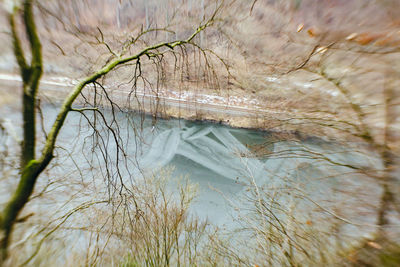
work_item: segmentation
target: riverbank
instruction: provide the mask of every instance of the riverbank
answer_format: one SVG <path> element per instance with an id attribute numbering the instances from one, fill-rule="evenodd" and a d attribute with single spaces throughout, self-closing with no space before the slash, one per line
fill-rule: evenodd
<path id="1" fill-rule="evenodd" d="M 118 89 L 105 87 L 107 91 L 107 98 L 98 88 L 88 87 L 77 100 L 75 104 L 82 105 L 92 102 L 96 97 L 97 105 L 104 106 L 110 106 L 111 102 L 122 109 L 127 109 L 140 112 L 164 119 L 177 118 L 194 121 L 207 121 L 231 126 L 232 127 L 272 131 L 287 134 L 293 133 L 297 136 L 310 137 L 317 137 L 327 139 L 338 139 L 335 128 L 317 127 L 313 121 L 318 120 L 319 115 L 315 112 L 309 114 L 297 109 L 290 110 L 284 107 L 281 109 L 268 107 L 254 97 L 240 97 L 236 94 L 226 95 L 214 93 L 194 93 L 187 91 L 159 90 L 157 94 L 142 90 L 131 91 L 130 89 L 118 87 Z M 78 81 L 58 76 L 44 76 L 41 81 L 39 93 L 43 102 L 62 102 Z M 0 78 L 0 106 L 12 103 L 14 107 L 17 107 L 20 91 L 15 89 L 22 83 L 19 75 L 10 73 L 1 73 Z M 331 116 L 323 119 L 340 123 L 340 119 Z M 303 121 L 307 116 L 311 119 L 308 123 Z M 352 136 L 347 136 L 344 140 L 349 140 Z M 320 114 L 320 118 L 326 114 Z M 274 106 L 278 106 L 275 102 Z"/>

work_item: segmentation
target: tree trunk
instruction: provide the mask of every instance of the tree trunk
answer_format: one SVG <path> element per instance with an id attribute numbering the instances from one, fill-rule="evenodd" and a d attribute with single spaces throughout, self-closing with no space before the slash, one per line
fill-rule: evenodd
<path id="1" fill-rule="evenodd" d="M 390 205 L 395 205 L 395 196 L 393 193 L 393 189 L 389 186 L 394 184 L 395 178 L 393 173 L 396 168 L 396 160 L 389 146 L 395 139 L 396 134 L 392 126 L 395 122 L 397 118 L 397 114 L 393 100 L 398 98 L 396 98 L 393 81 L 387 77 L 396 77 L 396 72 L 392 69 L 388 68 L 383 91 L 384 96 L 385 116 L 384 139 L 383 147 L 380 154 L 384 165 L 382 184 L 383 191 L 381 196 L 380 205 L 378 212 L 377 224 L 380 226 L 380 233 L 384 234 L 385 227 L 389 222 L 387 214 L 390 210 Z"/>
<path id="2" fill-rule="evenodd" d="M 23 132 L 24 140 L 21 146 L 21 174 L 17 188 L 3 209 L 0 214 L 0 267 L 3 265 L 7 258 L 8 248 L 10 242 L 13 229 L 18 220 L 19 215 L 28 201 L 34 189 L 35 184 L 39 176 L 48 165 L 52 159 L 57 137 L 74 102 L 85 86 L 94 82 L 105 75 L 118 66 L 137 60 L 138 62 L 141 57 L 150 55 L 156 50 L 160 48 L 168 48 L 172 50 L 178 46 L 183 46 L 191 43 L 195 37 L 210 25 L 212 24 L 209 22 L 197 28 L 194 33 L 185 40 L 160 43 L 145 48 L 135 55 L 124 57 L 120 57 L 110 62 L 98 71 L 82 80 L 74 88 L 65 99 L 47 136 L 43 150 L 38 158 L 35 157 L 36 146 L 35 142 L 36 130 L 35 126 L 36 106 L 36 97 L 42 72 L 42 63 L 41 44 L 37 32 L 32 9 L 32 0 L 25 0 L 23 3 L 23 20 L 27 37 L 30 45 L 31 59 L 31 63 L 28 65 L 25 59 L 25 53 L 22 47 L 16 28 L 15 19 L 18 10 L 16 9 L 9 16 L 14 52 L 21 74 L 23 86 L 22 100 L 23 104 L 22 110 L 23 116 Z M 147 2 L 146 3 L 146 13 L 148 13 Z"/>
<path id="3" fill-rule="evenodd" d="M 36 180 L 40 172 L 38 173 L 40 164 L 36 161 L 32 160 L 28 164 L 22 173 L 20 181 L 16 190 L 4 209 L 1 217 L 0 228 L 0 249 L 1 253 L 0 260 L 0 267 L 4 261 L 7 257 L 8 251 L 7 251 L 12 231 L 18 216 L 22 209 L 28 201 L 31 194 L 32 194 Z"/>
<path id="4" fill-rule="evenodd" d="M 3 229 L 0 229 L 0 266 L 3 266 L 4 263 L 7 258 L 7 249 L 9 241 L 10 234 L 9 230 L 8 232 Z"/>
<path id="5" fill-rule="evenodd" d="M 0 266 L 2 266 L 7 258 L 8 252 L 8 247 L 10 240 L 12 231 L 18 216 L 29 199 L 33 191 L 37 178 L 50 161 L 51 157 L 44 157 L 39 161 L 35 160 L 35 152 L 36 146 L 35 142 L 36 136 L 36 97 L 40 79 L 42 74 L 42 63 L 41 44 L 37 33 L 32 6 L 32 0 L 25 0 L 22 7 L 25 32 L 29 42 L 31 55 L 31 63 L 27 64 L 24 51 L 19 38 L 15 22 L 15 16 L 19 13 L 16 7 L 9 16 L 14 52 L 21 73 L 22 81 L 22 103 L 23 125 L 23 141 L 21 144 L 21 157 L 20 166 L 21 174 L 18 186 L 9 201 L 8 201 L 0 215 Z"/>
<path id="6" fill-rule="evenodd" d="M 392 184 L 395 179 L 392 175 L 392 172 L 395 168 L 393 157 L 390 152 L 389 149 L 385 149 L 381 156 L 384 162 L 384 172 L 382 180 L 383 187 L 382 185 L 383 190 L 381 196 L 380 204 L 378 212 L 377 224 L 380 226 L 380 233 L 383 234 L 385 226 L 389 223 L 387 218 L 387 214 L 390 209 L 390 205 L 392 204 L 394 198 L 389 186 Z"/>
<path id="7" fill-rule="evenodd" d="M 21 145 L 21 167 L 20 165 L 21 172 L 25 168 L 30 160 L 35 159 L 35 140 L 36 124 L 36 120 L 35 116 L 36 114 L 35 109 L 36 101 L 36 94 L 32 95 L 25 92 L 29 90 L 24 89 L 24 92 L 22 97 L 23 121 L 23 137 Z"/>

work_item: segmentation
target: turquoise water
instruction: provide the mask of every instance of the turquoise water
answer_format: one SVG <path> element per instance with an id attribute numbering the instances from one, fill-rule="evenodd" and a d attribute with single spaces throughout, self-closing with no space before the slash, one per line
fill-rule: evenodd
<path id="1" fill-rule="evenodd" d="M 169 186 L 173 192 L 178 177 L 187 177 L 190 182 L 198 186 L 198 195 L 191 208 L 192 212 L 218 226 L 228 226 L 237 216 L 236 209 L 244 206 L 243 202 L 248 198 L 248 188 L 256 186 L 278 192 L 282 189 L 300 190 L 309 198 L 299 200 L 295 207 L 300 211 L 307 211 L 307 217 L 317 208 L 312 201 L 320 203 L 325 210 L 334 211 L 338 205 L 342 211 L 341 216 L 362 224 L 374 224 L 374 210 L 379 199 L 380 190 L 374 181 L 369 180 L 359 172 L 345 166 L 352 165 L 361 170 L 370 166 L 379 167 L 380 162 L 365 149 L 354 144 L 342 144 L 311 138 L 304 140 L 281 138 L 270 132 L 234 128 L 209 122 L 195 122 L 175 119 L 167 120 L 154 120 L 149 116 L 138 113 L 105 109 L 104 117 L 98 116 L 94 117 L 93 112 L 85 112 L 86 118 L 76 112 L 70 113 L 58 139 L 55 162 L 57 174 L 71 174 L 75 179 L 94 184 L 111 196 L 119 192 L 122 184 L 128 187 L 147 177 L 160 175 L 164 169 L 171 170 Z M 47 118 L 44 122 L 44 130 L 48 131 L 56 115 L 57 106 L 43 105 L 43 112 Z M 20 120 L 16 114 L 8 113 L 3 117 L 17 125 Z M 294 198 L 289 193 L 287 199 L 289 205 Z M 15 127 L 16 134 L 20 136 L 19 127 Z M 40 120 L 37 126 L 41 129 Z"/>

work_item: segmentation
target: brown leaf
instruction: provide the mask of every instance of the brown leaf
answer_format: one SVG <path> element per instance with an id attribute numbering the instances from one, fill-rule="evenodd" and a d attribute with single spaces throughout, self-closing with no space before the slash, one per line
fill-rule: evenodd
<path id="1" fill-rule="evenodd" d="M 361 33 L 363 34 L 358 35 L 356 39 L 355 39 L 357 43 L 361 45 L 365 45 L 369 44 L 374 41 L 378 39 L 382 35 L 366 33 Z"/>
<path id="2" fill-rule="evenodd" d="M 319 35 L 320 34 L 320 30 L 318 28 L 314 27 L 309 29 L 308 29 L 307 33 L 308 33 L 310 37 L 314 37 Z"/>
<path id="3" fill-rule="evenodd" d="M 345 39 L 349 41 L 354 40 L 357 36 L 359 34 L 355 33 L 352 33 L 345 38 Z"/>
<path id="4" fill-rule="evenodd" d="M 297 32 L 299 32 L 303 30 L 304 26 L 304 24 L 302 23 L 300 24 L 299 24 L 297 28 Z"/>

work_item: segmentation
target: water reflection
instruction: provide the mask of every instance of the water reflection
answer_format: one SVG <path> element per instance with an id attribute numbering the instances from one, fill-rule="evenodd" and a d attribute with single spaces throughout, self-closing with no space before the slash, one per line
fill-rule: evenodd
<path id="1" fill-rule="evenodd" d="M 348 166 L 352 166 L 361 169 L 373 166 L 378 169 L 381 163 L 365 149 L 349 144 L 345 146 L 316 139 L 310 139 L 301 141 L 277 138 L 271 133 L 232 128 L 212 123 L 199 123 L 180 120 L 160 120 L 154 125 L 150 118 L 136 114 L 119 112 L 112 114 L 110 110 L 104 110 L 105 117 L 114 131 L 123 150 L 116 154 L 117 148 L 114 137 L 98 116 L 95 123 L 97 133 L 93 132 L 94 118 L 90 112 L 85 114 L 92 125 L 78 113 L 70 113 L 58 141 L 58 155 L 67 150 L 70 156 L 58 159 L 56 173 L 63 174 L 72 173 L 87 183 L 93 183 L 106 194 L 111 194 L 107 188 L 118 185 L 120 177 L 127 184 L 133 184 L 138 180 L 153 175 L 159 175 L 161 168 L 173 168 L 170 185 L 172 189 L 177 177 L 186 176 L 194 183 L 199 185 L 199 195 L 192 207 L 193 212 L 217 225 L 229 224 L 236 215 L 231 205 L 241 206 L 240 201 L 247 198 L 246 185 L 251 184 L 276 190 L 280 188 L 294 188 L 301 190 L 313 201 L 320 203 L 324 208 L 332 210 L 340 204 L 343 216 L 360 223 L 374 224 L 375 216 L 363 216 L 359 214 L 373 214 L 380 192 L 376 183 Z M 44 105 L 43 110 L 48 119 L 44 123 L 44 130 L 48 131 L 56 115 L 57 107 L 50 105 Z M 307 200 L 301 200 L 298 209 L 308 211 L 315 208 L 314 204 Z M 262 155 L 255 153 L 256 148 L 268 146 L 268 152 Z M 17 125 L 20 120 L 15 115 L 9 114 L 9 119 Z M 115 164 L 117 157 L 120 161 L 119 167 Z M 354 211 L 360 206 L 360 213 Z M 21 135 L 17 130 L 14 135 Z M 104 156 L 105 148 L 108 153 Z"/>

